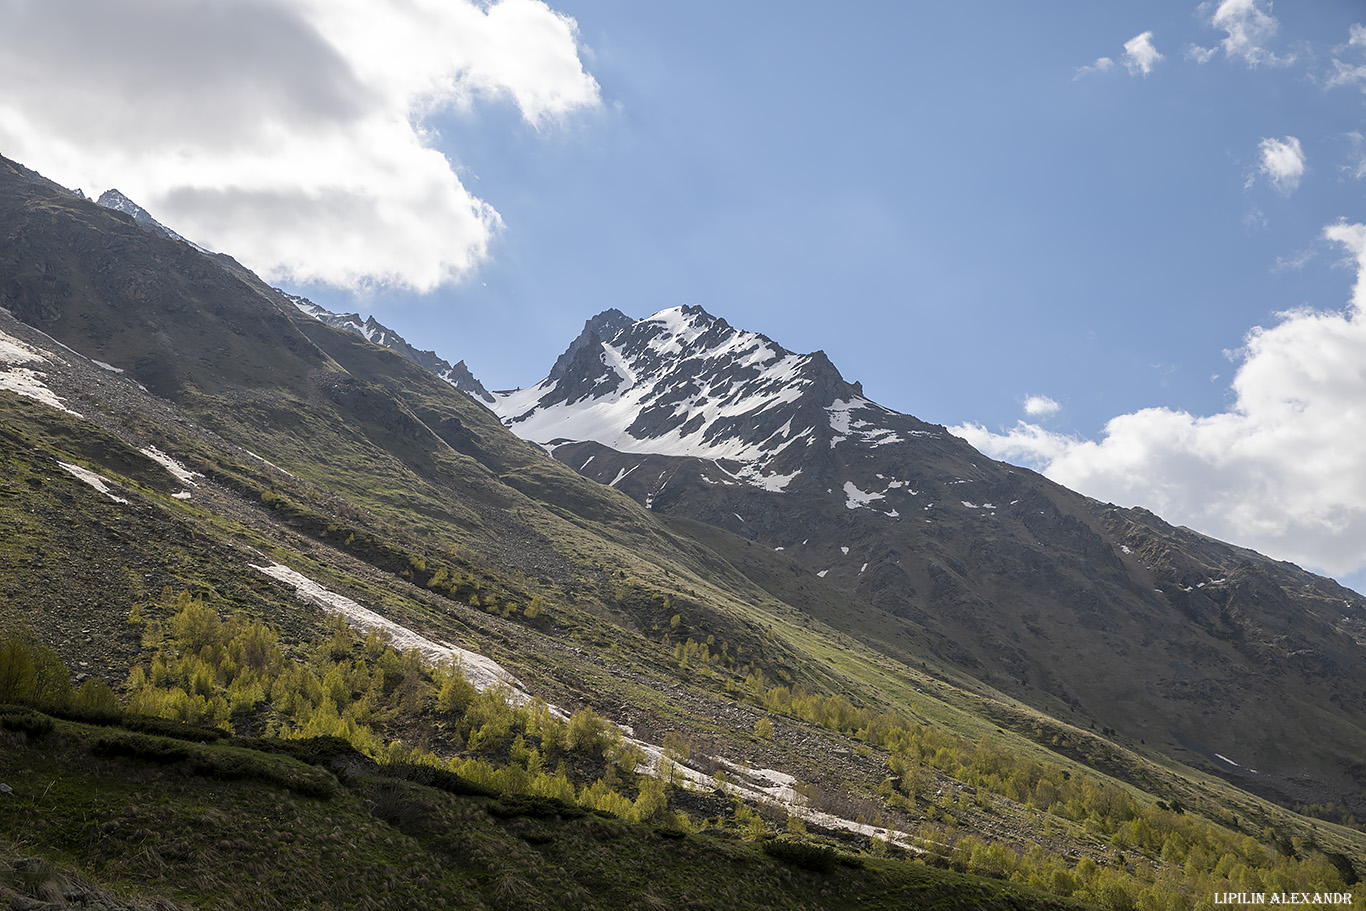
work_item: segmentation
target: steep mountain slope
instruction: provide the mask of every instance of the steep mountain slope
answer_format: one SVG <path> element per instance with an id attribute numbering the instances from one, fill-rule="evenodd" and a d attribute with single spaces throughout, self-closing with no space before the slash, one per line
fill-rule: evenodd
<path id="1" fill-rule="evenodd" d="M 902 658 L 934 654 L 1003 690 L 1084 723 L 1100 723 L 1288 801 L 1349 798 L 1366 809 L 1366 687 L 1366 599 L 1331 581 L 1163 523 L 1151 514 L 1091 501 L 1024 469 L 993 461 L 940 428 L 880 407 L 843 379 L 821 352 L 801 356 L 693 307 L 669 309 L 572 350 L 564 373 L 525 390 L 498 394 L 494 407 L 509 428 L 582 473 L 628 494 L 655 513 L 705 522 L 780 552 L 836 590 L 895 619 L 902 632 L 883 647 Z M 852 635 L 867 639 L 868 613 L 840 607 L 824 618 Z"/>
<path id="2" fill-rule="evenodd" d="M 697 843 L 680 828 L 722 829 L 728 841 L 807 827 L 854 849 L 923 851 L 930 862 L 1020 879 L 1095 902 L 1110 888 L 1154 908 L 1235 886 L 1217 863 L 1231 850 L 1259 873 L 1331 889 L 1366 866 L 1366 836 L 1278 809 L 1122 736 L 1089 731 L 1089 720 L 1057 703 L 1054 718 L 1004 695 L 987 674 L 969 673 L 975 640 L 910 622 L 852 591 L 841 574 L 812 572 L 797 549 L 776 550 L 720 526 L 735 491 L 775 508 L 816 476 L 794 447 L 737 482 L 697 456 L 668 456 L 686 496 L 714 506 L 713 522 L 664 515 L 580 474 L 508 432 L 490 410 L 400 354 L 313 318 L 232 260 L 165 238 L 0 158 L 0 637 L 23 626 L 89 681 L 102 679 L 166 717 L 205 718 L 211 700 L 238 734 L 306 733 L 310 724 L 352 738 L 376 759 L 422 753 L 417 785 L 476 757 L 513 806 L 455 802 L 340 770 L 307 772 L 338 791 L 315 815 L 330 844 L 385 843 L 418 874 L 511 908 L 570 875 L 614 879 L 544 847 L 557 822 L 495 822 L 477 841 L 529 845 L 498 861 L 423 820 L 547 811 L 524 801 L 533 780 L 552 788 L 565 812 L 605 807 L 647 822 L 630 838 L 683 842 L 650 861 L 683 870 Z M 187 852 L 199 818 L 241 825 L 289 772 L 240 755 L 241 745 L 189 750 L 156 740 L 61 727 L 55 749 L 27 746 L 43 720 L 0 710 L 5 779 L 59 777 L 54 791 L 15 786 L 21 798 L 0 801 L 0 825 L 31 833 L 27 847 L 87 870 L 126 842 L 148 848 L 136 875 L 204 905 L 233 906 L 236 900 L 179 886 L 189 856 L 197 883 L 234 875 L 241 844 Z M 533 704 L 513 734 L 497 690 L 458 725 L 435 672 L 341 631 L 318 607 L 346 598 L 444 649 L 446 643 L 498 661 L 532 694 L 582 719 L 573 738 L 603 745 L 584 706 L 635 732 L 662 786 L 636 776 L 634 753 L 580 757 Z M 316 685 L 233 695 L 227 678 L 238 660 L 201 640 L 213 617 L 282 647 L 279 661 Z M 1193 573 L 1219 554 L 1133 514 L 1132 546 L 1187 556 Z M 191 781 L 151 817 L 110 781 Z M 818 362 L 792 357 L 802 390 L 824 389 L 843 402 L 856 393 Z M 907 418 L 899 426 L 950 469 L 965 445 Z M 846 438 L 863 432 L 866 406 L 822 441 L 838 471 Z M 597 387 L 584 366 L 602 334 L 591 326 L 563 378 Z M 749 886 L 748 868 L 718 872 L 717 907 Z M 719 343 L 744 358 L 789 355 L 714 331 Z M 827 404 L 796 397 L 790 414 L 831 422 Z M 850 509 L 838 495 L 839 517 L 890 523 L 889 510 Z M 287 875 L 279 859 L 251 857 L 253 876 Z M 112 814 L 130 828 L 94 833 L 87 820 Z M 692 440 L 660 407 L 662 434 Z M 332 892 L 302 890 L 296 904 L 326 904 Z M 309 719 L 278 714 L 301 698 L 311 706 Z M 683 762 L 704 789 L 677 785 Z M 141 831 L 148 826 L 176 834 L 159 845 Z M 375 699 L 362 718 L 348 698 Z M 269 781 L 238 785 L 251 768 Z M 783 494 L 764 489 L 790 474 Z"/>

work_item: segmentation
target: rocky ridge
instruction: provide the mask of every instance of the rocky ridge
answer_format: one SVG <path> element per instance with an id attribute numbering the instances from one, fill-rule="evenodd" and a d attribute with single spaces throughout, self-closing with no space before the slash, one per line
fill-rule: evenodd
<path id="1" fill-rule="evenodd" d="M 188 243 L 192 243 L 182 236 L 161 224 L 145 209 L 116 189 L 108 189 L 95 201 L 106 208 L 126 214 L 132 217 L 139 226 L 156 235 Z"/>
<path id="2" fill-rule="evenodd" d="M 358 313 L 336 314 L 303 297 L 281 293 L 302 312 L 329 326 L 357 334 L 376 344 L 394 351 L 486 405 L 495 399 L 473 375 L 463 360 L 453 365 L 430 350 L 417 349 L 395 331 L 378 322 L 372 315 L 363 319 Z"/>

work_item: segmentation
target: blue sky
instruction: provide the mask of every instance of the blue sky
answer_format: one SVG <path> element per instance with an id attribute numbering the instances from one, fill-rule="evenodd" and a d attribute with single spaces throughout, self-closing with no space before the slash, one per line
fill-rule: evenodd
<path id="1" fill-rule="evenodd" d="M 1366 214 L 1366 8 L 1347 2 L 976 4 L 647 3 L 424 0 L 383 13 L 361 0 L 242 0 L 228 24 L 165 0 L 125 0 L 113 21 L 96 0 L 41 5 L 1 0 L 0 151 L 88 193 L 116 185 L 171 226 L 332 309 L 367 312 L 500 388 L 536 383 L 589 315 L 611 306 L 635 316 L 690 302 L 800 352 L 821 348 L 877 402 L 957 429 L 987 453 L 1035 467 L 1097 498 L 1147 506 L 1175 521 L 1366 585 L 1366 416 L 1366 344 L 1355 298 Z M 56 38 L 50 16 L 88 24 Z"/>

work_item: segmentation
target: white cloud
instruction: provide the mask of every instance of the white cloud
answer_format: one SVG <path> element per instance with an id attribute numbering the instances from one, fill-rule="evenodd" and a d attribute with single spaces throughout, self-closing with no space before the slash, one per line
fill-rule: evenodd
<path id="1" fill-rule="evenodd" d="M 1366 139 L 1361 132 L 1353 131 L 1345 134 L 1351 146 L 1348 163 L 1343 166 L 1343 170 L 1356 179 L 1366 178 Z"/>
<path id="2" fill-rule="evenodd" d="M 1146 77 L 1157 62 L 1163 60 L 1163 55 L 1157 51 L 1153 43 L 1153 31 L 1145 31 L 1124 43 L 1125 54 L 1123 60 L 1130 73 L 1135 75 L 1139 73 Z"/>
<path id="3" fill-rule="evenodd" d="M 1204 418 L 1166 408 L 1150 408 L 1111 419 L 1099 441 L 1079 440 L 1022 422 L 1004 435 L 974 424 L 951 429 L 988 454 L 1037 466 L 1050 478 L 1098 499 L 1152 509 L 1167 520 L 1338 576 L 1366 570 L 1366 474 L 1360 467 L 1366 463 L 1366 365 L 1366 225 L 1342 222 L 1326 227 L 1323 238 L 1345 249 L 1358 275 L 1347 310 L 1335 312 L 1299 310 L 1281 314 L 1276 326 L 1253 329 L 1247 336 L 1232 385 L 1234 403 L 1227 411 Z"/>
<path id="4" fill-rule="evenodd" d="M 1162 60 L 1163 56 L 1152 43 L 1153 33 L 1146 30 L 1123 44 L 1125 52 L 1122 59 L 1125 66 L 1132 75 L 1141 74 L 1146 77 L 1156 63 Z M 1073 81 L 1095 73 L 1107 72 L 1115 66 L 1115 62 L 1111 57 L 1101 56 L 1093 64 L 1076 68 Z"/>
<path id="5" fill-rule="evenodd" d="M 1114 62 L 1110 57 L 1099 57 L 1092 65 L 1078 67 L 1073 78 L 1074 81 L 1092 73 L 1104 72 L 1110 69 L 1114 66 Z"/>
<path id="6" fill-rule="evenodd" d="M 1348 251 L 1348 261 L 1354 265 L 1357 271 L 1357 280 L 1354 285 L 1351 301 L 1359 316 L 1366 315 L 1366 225 L 1348 223 L 1344 219 L 1326 228 L 1323 233 L 1325 238 L 1342 246 Z"/>
<path id="7" fill-rule="evenodd" d="M 598 86 L 580 65 L 575 23 L 537 0 L 501 0 L 490 5 L 471 0 L 419 0 L 387 6 L 382 16 L 365 0 L 240 0 L 232 4 L 182 3 L 177 0 L 70 0 L 61 4 L 0 0 L 0 85 L 0 145 L 9 155 L 67 185 L 95 192 L 116 185 L 184 236 L 232 254 L 271 280 L 318 281 L 352 288 L 384 282 L 426 291 L 467 274 L 484 258 L 502 220 L 491 206 L 469 194 L 452 163 L 433 147 L 423 118 L 439 111 L 467 108 L 479 100 L 507 99 L 537 130 L 599 102 Z"/>
<path id="8" fill-rule="evenodd" d="M 1279 273 L 1302 270 L 1315 256 L 1315 252 L 1311 247 L 1289 257 L 1278 256 L 1275 265 L 1270 270 L 1274 273 Z"/>
<path id="9" fill-rule="evenodd" d="M 1220 45 L 1229 59 L 1240 58 L 1250 67 L 1261 65 L 1284 66 L 1294 62 L 1294 55 L 1279 57 L 1264 46 L 1279 31 L 1279 22 L 1271 13 L 1272 4 L 1267 0 L 1221 0 L 1209 21 L 1210 25 L 1227 33 Z M 1196 54 L 1195 59 L 1203 62 L 1210 58 Z M 1192 46 L 1191 51 L 1206 53 L 1205 49 Z"/>
<path id="10" fill-rule="evenodd" d="M 1265 175 L 1279 192 L 1288 195 L 1297 188 L 1305 170 L 1306 159 L 1298 139 L 1292 136 L 1288 136 L 1283 139 L 1263 139 L 1259 146 L 1261 157 L 1258 173 Z"/>
<path id="11" fill-rule="evenodd" d="M 1327 88 L 1342 86 L 1356 86 L 1366 93 L 1366 62 L 1356 63 L 1347 63 L 1335 57 L 1332 61 L 1332 70 L 1325 84 Z M 1366 26 L 1354 23 L 1349 30 L 1349 40 L 1346 46 L 1334 49 L 1338 52 L 1353 50 L 1366 51 Z"/>
<path id="12" fill-rule="evenodd" d="M 1027 398 L 1024 404 L 1025 413 L 1032 416 L 1047 416 L 1057 413 L 1062 407 L 1058 402 L 1046 396 L 1034 395 Z"/>
<path id="13" fill-rule="evenodd" d="M 1218 53 L 1218 48 L 1206 48 L 1193 44 L 1187 46 L 1185 53 L 1186 58 L 1193 61 L 1198 64 L 1203 64 L 1208 62 Z"/>

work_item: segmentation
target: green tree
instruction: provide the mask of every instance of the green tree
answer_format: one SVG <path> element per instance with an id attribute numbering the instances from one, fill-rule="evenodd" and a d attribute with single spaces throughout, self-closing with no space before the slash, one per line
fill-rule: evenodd
<path id="1" fill-rule="evenodd" d="M 8 632 L 0 637 L 0 702 L 34 705 L 40 708 L 63 708 L 70 703 L 73 694 L 68 671 L 55 651 L 38 643 L 28 632 Z"/>

